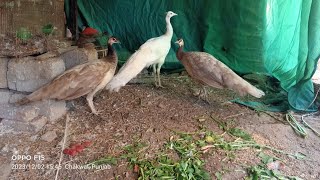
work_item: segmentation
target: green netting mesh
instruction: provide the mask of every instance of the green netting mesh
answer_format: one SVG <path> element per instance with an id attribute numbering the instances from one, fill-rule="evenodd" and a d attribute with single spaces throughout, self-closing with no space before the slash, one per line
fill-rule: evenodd
<path id="1" fill-rule="evenodd" d="M 80 26 L 84 23 L 101 31 L 107 31 L 121 40 L 120 59 L 123 63 L 129 55 L 148 39 L 163 34 L 165 30 L 164 12 L 171 10 L 179 14 L 171 20 L 174 30 L 173 42 L 180 37 L 184 38 L 186 45 L 186 50 L 205 51 L 211 54 L 239 73 L 260 73 L 270 75 L 278 79 L 282 88 L 286 91 L 287 102 L 296 110 L 305 110 L 314 98 L 314 89 L 310 79 L 315 70 L 315 66 L 320 54 L 320 2 L 316 0 L 262 0 L 258 1 L 246 0 L 173 0 L 142 0 L 98 0 L 92 1 L 78 0 Z M 176 69 L 182 67 L 175 57 L 176 46 L 172 42 L 172 48 L 167 58 L 163 69 Z M 314 111 L 316 106 L 311 106 L 308 110 Z M 256 106 L 253 102 L 245 105 Z"/>

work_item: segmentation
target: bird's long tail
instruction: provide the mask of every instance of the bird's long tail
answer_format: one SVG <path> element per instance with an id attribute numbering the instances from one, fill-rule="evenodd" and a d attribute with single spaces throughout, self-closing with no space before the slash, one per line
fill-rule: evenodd
<path id="1" fill-rule="evenodd" d="M 238 94 L 243 96 L 244 95 L 249 94 L 257 98 L 260 98 L 264 96 L 266 94 L 261 90 L 252 85 L 248 82 L 239 76 L 237 75 L 235 76 L 234 76 L 232 80 L 225 81 L 229 87 L 231 89 L 232 89 L 238 93 Z"/>
<path id="2" fill-rule="evenodd" d="M 107 84 L 106 89 L 110 91 L 111 92 L 113 91 L 118 92 L 121 87 L 126 85 L 129 81 L 135 77 L 146 67 L 146 64 L 143 59 L 148 57 L 143 57 L 143 55 L 138 51 L 133 54 L 121 68 L 117 74 L 113 77 L 111 81 Z"/>
<path id="3" fill-rule="evenodd" d="M 27 97 L 25 97 L 21 99 L 14 103 L 17 105 L 23 105 L 27 104 L 31 102 Z"/>
<path id="4" fill-rule="evenodd" d="M 222 73 L 225 75 L 222 76 L 224 84 L 227 88 L 231 89 L 236 92 L 240 95 L 243 96 L 249 94 L 257 98 L 260 98 L 266 94 L 261 90 L 252 85 L 244 79 L 234 72 L 229 68 L 225 65 L 221 63 L 222 64 L 219 63 L 220 66 L 225 68 L 220 68 L 224 71 Z"/>
<path id="5" fill-rule="evenodd" d="M 264 96 L 265 94 L 263 91 L 257 88 L 250 84 L 252 86 L 249 87 L 247 92 L 249 92 L 247 93 L 257 98 L 260 98 Z"/>
<path id="6" fill-rule="evenodd" d="M 23 105 L 33 102 L 42 100 L 45 96 L 46 98 L 46 94 L 43 94 L 43 88 L 47 86 L 45 86 L 37 90 L 32 93 L 21 99 L 14 103 L 17 105 Z"/>

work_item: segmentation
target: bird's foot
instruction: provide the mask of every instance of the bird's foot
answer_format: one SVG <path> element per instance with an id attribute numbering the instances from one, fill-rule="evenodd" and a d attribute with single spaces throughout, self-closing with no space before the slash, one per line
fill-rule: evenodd
<path id="1" fill-rule="evenodd" d="M 203 100 L 203 101 L 209 105 L 211 104 L 209 100 L 208 95 L 206 93 L 204 94 L 199 95 L 199 98 Z"/>
<path id="2" fill-rule="evenodd" d="M 162 86 L 162 84 L 158 82 L 155 82 L 155 87 L 160 88 L 164 88 L 166 87 Z"/>
<path id="3" fill-rule="evenodd" d="M 207 99 L 209 98 L 198 96 L 198 98 L 195 102 L 195 103 L 199 103 L 200 101 L 204 102 L 208 105 L 211 105 L 210 101 Z"/>
<path id="4" fill-rule="evenodd" d="M 201 99 L 208 105 L 211 105 L 211 102 L 206 98 L 205 99 Z"/>
<path id="5" fill-rule="evenodd" d="M 102 112 L 103 111 L 92 110 L 92 114 L 97 115 L 95 116 L 100 116 Z"/>
<path id="6" fill-rule="evenodd" d="M 205 92 L 204 94 L 201 90 L 199 91 L 195 91 L 193 94 L 193 95 L 198 97 L 197 101 L 194 103 L 199 103 L 199 101 L 202 101 L 209 105 L 211 104 L 208 98 L 208 96 Z"/>
<path id="7" fill-rule="evenodd" d="M 74 101 L 67 101 L 66 104 L 67 109 L 70 111 L 75 111 L 76 109 L 76 105 L 75 107 Z"/>
<path id="8" fill-rule="evenodd" d="M 166 88 L 160 84 L 161 85 L 156 85 L 157 88 Z"/>

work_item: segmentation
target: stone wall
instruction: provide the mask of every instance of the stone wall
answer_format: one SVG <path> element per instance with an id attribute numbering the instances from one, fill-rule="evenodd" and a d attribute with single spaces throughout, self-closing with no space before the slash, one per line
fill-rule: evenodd
<path id="1" fill-rule="evenodd" d="M 35 90 L 52 81 L 56 77 L 61 74 L 67 69 L 69 69 L 76 65 L 92 60 L 97 59 L 96 50 L 74 49 L 76 50 L 69 51 L 58 57 L 49 58 L 41 61 L 36 60 L 36 57 L 12 58 L 13 59 L 5 58 L 0 58 L 0 121 L 2 125 L 11 128 L 15 131 L 20 132 L 29 132 L 33 133 L 37 132 L 48 122 L 53 123 L 66 113 L 66 103 L 62 101 L 47 100 L 38 102 L 34 102 L 20 107 L 14 103 Z"/>
<path id="2" fill-rule="evenodd" d="M 7 78 L 7 69 L 8 59 L 6 58 L 0 58 L 0 88 L 6 88 L 8 87 Z"/>
<path id="3" fill-rule="evenodd" d="M 51 58 L 44 61 L 38 61 L 33 57 L 27 57 L 23 58 L 19 58 L 11 59 L 8 63 L 7 75 L 8 87 L 9 89 L 18 91 L 23 92 L 32 92 L 50 81 L 55 77 L 64 72 L 65 68 L 64 62 L 62 58 Z"/>

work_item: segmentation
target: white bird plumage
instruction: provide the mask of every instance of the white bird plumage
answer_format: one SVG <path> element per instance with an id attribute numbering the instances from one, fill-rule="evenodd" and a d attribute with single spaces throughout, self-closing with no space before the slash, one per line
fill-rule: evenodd
<path id="1" fill-rule="evenodd" d="M 109 91 L 114 91 L 118 92 L 121 87 L 126 85 L 131 79 L 135 77 L 146 67 L 153 65 L 153 69 L 155 80 L 156 85 L 161 87 L 160 74 L 160 70 L 171 47 L 171 41 L 173 34 L 173 30 L 172 26 L 170 22 L 170 18 L 178 14 L 170 11 L 166 13 L 166 27 L 167 29 L 165 34 L 161 36 L 147 40 L 143 45 L 141 45 L 139 49 L 133 54 L 131 56 L 109 83 L 106 87 Z"/>

